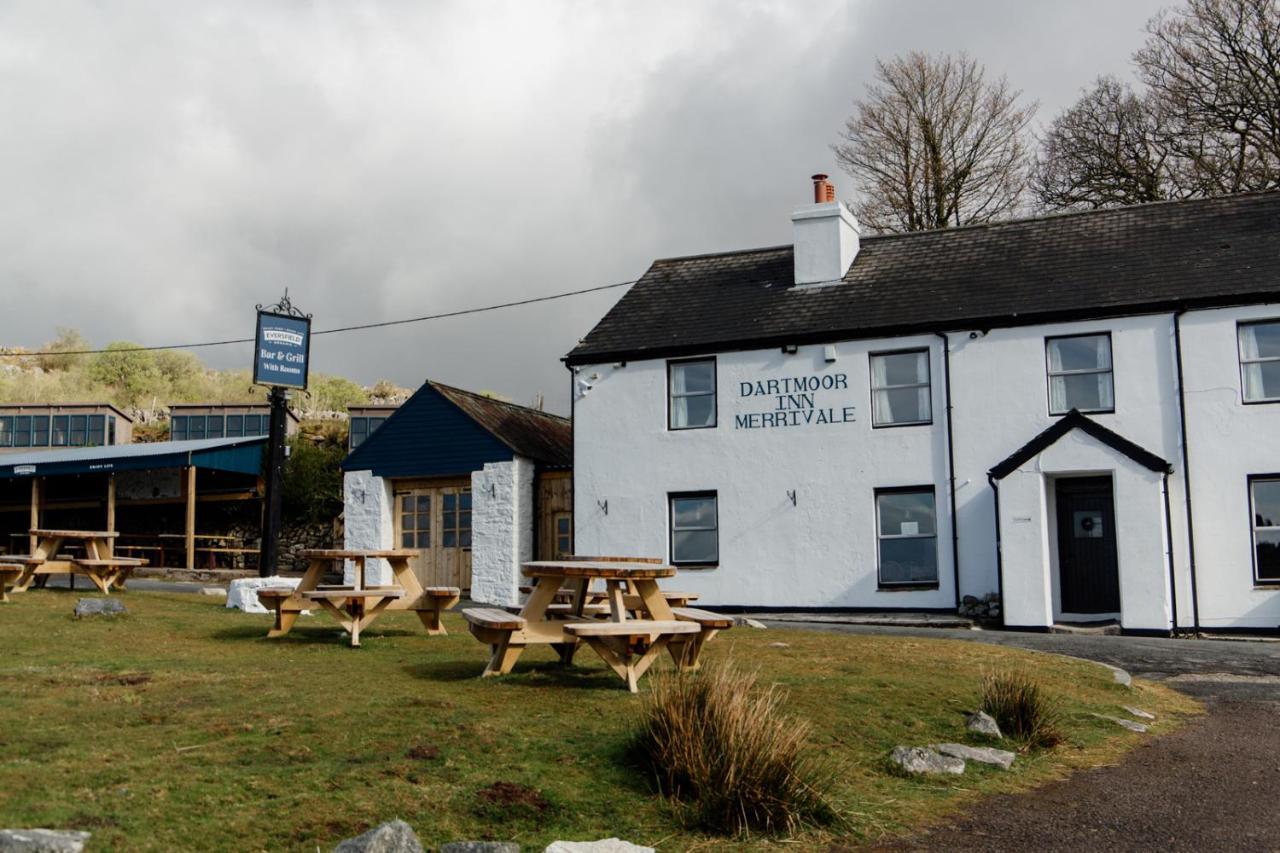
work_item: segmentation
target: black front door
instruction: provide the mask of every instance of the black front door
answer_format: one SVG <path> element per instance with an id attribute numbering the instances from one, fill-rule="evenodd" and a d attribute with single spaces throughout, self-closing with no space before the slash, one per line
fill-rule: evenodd
<path id="1" fill-rule="evenodd" d="M 1061 609 L 1064 613 L 1087 614 L 1120 612 L 1120 604 L 1112 484 L 1110 477 L 1082 477 L 1057 479 L 1056 492 L 1060 593 Z"/>

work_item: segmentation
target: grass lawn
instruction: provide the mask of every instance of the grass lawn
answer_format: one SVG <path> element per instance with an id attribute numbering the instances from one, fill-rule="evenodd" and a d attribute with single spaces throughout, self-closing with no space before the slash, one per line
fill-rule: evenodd
<path id="1" fill-rule="evenodd" d="M 78 594 L 48 590 L 18 594 L 0 616 L 0 827 L 39 826 L 90 830 L 92 849 L 323 850 L 392 816 L 408 820 L 429 849 L 451 839 L 514 839 L 532 851 L 557 838 L 584 839 L 615 835 L 665 851 L 743 847 L 680 827 L 637 769 L 626 765 L 624 749 L 649 682 L 634 697 L 588 648 L 580 651 L 575 669 L 560 669 L 549 648 L 528 651 L 511 677 L 480 681 L 487 650 L 467 634 L 460 616 L 447 616 L 448 637 L 427 638 L 412 614 L 386 614 L 351 649 L 328 616 L 303 617 L 288 638 L 265 640 L 270 618 L 226 610 L 218 598 L 127 592 L 128 617 L 74 621 L 70 614 Z M 1160 686 L 1138 683 L 1132 692 L 1114 684 L 1108 672 L 1092 664 L 973 643 L 735 628 L 706 647 L 707 659 L 733 658 L 786 687 L 789 712 L 814 722 L 816 744 L 843 768 L 834 800 L 850 825 L 837 835 L 814 830 L 796 838 L 803 850 L 840 840 L 855 843 L 902 831 L 966 806 L 983 793 L 1024 789 L 1083 766 L 1110 762 L 1144 738 L 1089 716 L 1089 711 L 1117 714 L 1123 702 L 1158 713 L 1157 734 L 1199 710 L 1192 701 Z M 908 780 L 888 773 L 885 756 L 894 745 L 965 739 L 961 711 L 976 707 L 982 672 L 1007 666 L 1028 669 L 1064 701 L 1066 743 L 1051 753 L 1021 758 L 1008 773 L 971 764 L 963 778 Z"/>

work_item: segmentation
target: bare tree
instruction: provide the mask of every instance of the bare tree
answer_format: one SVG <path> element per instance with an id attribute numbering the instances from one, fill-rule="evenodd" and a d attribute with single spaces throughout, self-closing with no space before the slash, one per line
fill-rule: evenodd
<path id="1" fill-rule="evenodd" d="M 1046 132 L 1032 180 L 1032 189 L 1039 202 L 1048 209 L 1091 209 L 1156 201 L 1183 195 L 1167 169 L 1170 159 L 1169 147 L 1163 135 L 1160 104 L 1148 96 L 1137 96 L 1130 87 L 1113 77 L 1102 77 L 1083 97 L 1054 120 Z"/>
<path id="2" fill-rule="evenodd" d="M 1041 204 L 1050 209 L 1091 208 L 1280 188 L 1280 2 L 1276 0 L 1187 0 L 1185 7 L 1161 13 L 1148 24 L 1146 45 L 1133 56 L 1144 89 L 1137 93 L 1112 78 L 1105 78 L 1053 122 L 1044 138 L 1032 186 Z"/>
<path id="3" fill-rule="evenodd" d="M 1189 0 L 1184 8 L 1162 13 L 1149 23 L 1147 44 L 1134 56 L 1140 77 L 1165 112 L 1165 135 L 1176 160 L 1173 164 L 1177 183 L 1190 194 L 1209 195 L 1276 188 L 1280 179 L 1280 4 L 1275 0 Z"/>
<path id="4" fill-rule="evenodd" d="M 990 221 L 1011 215 L 1022 202 L 1029 177 L 1030 157 L 1025 135 L 1036 104 L 1018 105 L 1021 93 L 1010 89 L 1004 78 L 988 82 L 984 69 L 967 56 L 929 56 L 915 52 L 887 61 L 877 61 L 877 74 L 840 135 L 844 141 L 833 147 L 839 164 L 857 181 L 858 199 L 854 209 L 861 222 L 879 232 L 917 231 Z"/>

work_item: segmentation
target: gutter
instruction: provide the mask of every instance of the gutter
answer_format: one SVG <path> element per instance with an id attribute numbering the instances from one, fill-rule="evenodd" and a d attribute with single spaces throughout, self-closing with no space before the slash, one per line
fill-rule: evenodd
<path id="1" fill-rule="evenodd" d="M 1193 626 L 1197 633 L 1200 629 L 1198 602 L 1198 591 L 1191 480 L 1187 431 L 1183 363 L 1180 328 L 1180 319 L 1187 309 L 1181 306 L 1173 314 L 1176 373 L 1178 392 L 1178 404 L 1180 431 L 1180 442 L 1183 470 L 1190 576 L 1191 585 Z"/>
<path id="2" fill-rule="evenodd" d="M 958 611 L 961 603 L 960 580 L 960 567 L 958 553 L 958 526 L 953 434 L 951 380 L 949 338 L 947 334 L 942 332 L 934 332 L 943 342 L 944 385 L 946 400 L 945 414 L 949 486 L 950 518 L 952 549 L 954 605 Z M 1005 612 L 1001 601 L 1001 613 Z"/>
<path id="3" fill-rule="evenodd" d="M 1004 568 L 1002 553 L 1002 543 L 1000 519 L 1000 507 L 998 482 L 993 474 L 988 473 L 988 481 L 993 491 L 995 527 L 997 554 L 997 591 L 1000 598 L 1000 619 L 1002 627 L 1007 627 L 1006 619 L 1007 609 L 1007 603 L 1004 598 L 1003 591 Z"/>

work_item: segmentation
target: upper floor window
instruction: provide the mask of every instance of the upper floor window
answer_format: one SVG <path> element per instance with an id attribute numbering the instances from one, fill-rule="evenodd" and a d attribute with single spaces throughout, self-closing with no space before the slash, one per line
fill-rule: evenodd
<path id="1" fill-rule="evenodd" d="M 716 427 L 716 360 L 712 358 L 668 363 L 669 417 L 669 429 L 675 429 Z"/>
<path id="2" fill-rule="evenodd" d="M 1241 324 L 1238 328 L 1239 351 L 1242 375 L 1243 397 L 1245 403 L 1280 401 L 1280 321 L 1270 321 Z"/>
<path id="3" fill-rule="evenodd" d="M 885 587 L 916 585 L 933 586 L 938 584 L 937 532 L 936 526 L 935 495 L 932 487 L 877 490 L 875 497 L 878 531 L 878 569 L 880 586 Z"/>
<path id="4" fill-rule="evenodd" d="M 106 427 L 107 417 L 103 415 L 91 415 L 88 420 L 87 444 L 90 446 L 104 446 L 107 442 L 107 429 Z"/>
<path id="5" fill-rule="evenodd" d="M 352 416 L 350 420 L 349 437 L 349 449 L 353 450 L 359 446 L 369 437 L 385 422 L 386 418 L 380 417 Z"/>
<path id="6" fill-rule="evenodd" d="M 1257 582 L 1280 582 L 1280 478 L 1253 479 L 1250 483 L 1255 554 L 1255 571 Z"/>
<path id="7" fill-rule="evenodd" d="M 873 427 L 922 424 L 931 424 L 930 370 L 928 349 L 912 351 L 870 354 Z"/>
<path id="8" fill-rule="evenodd" d="M 715 493 L 671 495 L 669 499 L 670 507 L 670 551 L 672 564 L 695 564 L 708 565 L 718 563 L 718 516 L 717 497 Z"/>
<path id="9" fill-rule="evenodd" d="M 1046 349 L 1050 415 L 1061 415 L 1075 409 L 1085 412 L 1114 412 L 1114 398 L 1111 341 L 1109 333 L 1046 338 Z"/>

